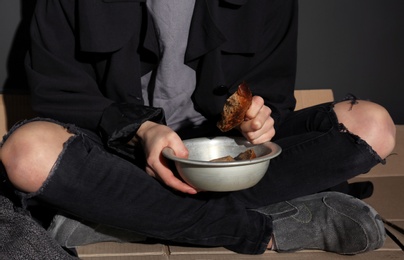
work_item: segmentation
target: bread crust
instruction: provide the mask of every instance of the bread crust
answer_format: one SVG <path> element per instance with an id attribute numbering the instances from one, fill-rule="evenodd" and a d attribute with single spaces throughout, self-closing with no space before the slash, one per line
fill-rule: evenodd
<path id="1" fill-rule="evenodd" d="M 241 124 L 245 120 L 245 115 L 250 106 L 252 102 L 252 93 L 250 89 L 247 84 L 244 82 L 239 85 L 237 91 L 230 96 L 226 101 L 221 116 L 221 120 L 218 121 L 217 126 L 222 132 L 226 132 Z"/>
<path id="2" fill-rule="evenodd" d="M 239 154 L 235 157 L 234 158 L 229 155 L 211 160 L 209 161 L 214 162 L 225 162 L 238 161 L 247 160 L 251 160 L 257 157 L 253 149 L 247 149 L 247 150 Z"/>

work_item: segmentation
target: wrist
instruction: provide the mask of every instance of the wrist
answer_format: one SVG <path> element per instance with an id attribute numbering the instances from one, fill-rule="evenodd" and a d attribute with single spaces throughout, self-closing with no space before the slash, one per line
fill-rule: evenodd
<path id="1" fill-rule="evenodd" d="M 141 125 L 137 131 L 135 135 L 132 139 L 133 140 L 137 141 L 135 142 L 142 141 L 144 139 L 145 135 L 151 127 L 152 127 L 158 124 L 157 123 L 150 121 L 145 121 L 145 122 L 141 124 Z"/>

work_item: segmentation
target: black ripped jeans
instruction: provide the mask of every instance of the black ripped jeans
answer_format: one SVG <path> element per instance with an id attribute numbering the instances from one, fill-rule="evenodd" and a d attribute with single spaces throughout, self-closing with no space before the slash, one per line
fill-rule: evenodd
<path id="1" fill-rule="evenodd" d="M 38 192 L 30 194 L 22 194 L 23 201 L 36 200 L 83 219 L 132 231 L 149 237 L 177 242 L 206 246 L 222 246 L 240 253 L 256 254 L 264 252 L 271 236 L 272 224 L 270 219 L 250 209 L 267 205 L 322 191 L 339 184 L 357 175 L 367 172 L 382 160 L 363 140 L 352 134 L 338 122 L 331 102 L 298 111 L 292 113 L 278 131 L 273 141 L 282 146 L 282 153 L 271 161 L 268 172 L 256 186 L 245 190 L 225 193 L 202 192 L 196 195 L 186 195 L 169 189 L 147 174 L 143 169 L 128 161 L 105 150 L 100 140 L 96 135 L 71 125 L 64 125 L 75 135 L 66 142 L 62 151 L 47 180 Z"/>

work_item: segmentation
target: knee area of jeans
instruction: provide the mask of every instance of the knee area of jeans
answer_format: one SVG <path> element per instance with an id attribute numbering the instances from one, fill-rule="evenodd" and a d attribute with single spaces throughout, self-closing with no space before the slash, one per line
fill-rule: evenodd
<path id="1" fill-rule="evenodd" d="M 390 155 L 395 146 L 396 127 L 389 113 L 383 106 L 369 101 L 361 100 L 357 100 L 353 101 L 347 101 L 339 102 L 334 105 L 334 110 L 337 116 L 339 123 L 342 124 L 347 131 L 359 137 L 370 145 L 375 152 L 383 159 Z"/>
<path id="2" fill-rule="evenodd" d="M 33 192 L 37 190 L 47 178 L 53 165 L 62 149 L 64 141 L 68 139 L 69 134 L 59 125 L 49 122 L 35 121 L 22 125 L 9 134 L 3 143 L 1 149 L 1 159 L 6 171 L 8 177 L 11 183 L 17 188 L 23 191 L 29 192 Z"/>

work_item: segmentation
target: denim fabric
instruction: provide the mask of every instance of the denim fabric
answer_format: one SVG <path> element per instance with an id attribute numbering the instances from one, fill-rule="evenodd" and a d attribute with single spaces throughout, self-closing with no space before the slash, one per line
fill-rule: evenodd
<path id="1" fill-rule="evenodd" d="M 272 140 L 282 147 L 282 153 L 271 161 L 268 172 L 258 184 L 251 189 L 233 194 L 245 204 L 253 203 L 252 208 L 288 200 L 326 190 L 338 185 L 355 176 L 366 173 L 378 163 L 385 163 L 366 142 L 351 133 L 343 125 L 339 123 L 333 110 L 333 103 L 327 103 L 294 112 L 277 132 L 276 137 Z"/>
<path id="2" fill-rule="evenodd" d="M 256 254 L 264 252 L 272 232 L 272 221 L 260 213 L 248 210 L 322 191 L 339 184 L 356 175 L 368 172 L 373 166 L 382 161 L 366 143 L 339 124 L 332 108 L 332 102 L 292 113 L 278 131 L 274 141 L 282 147 L 282 154 L 271 161 L 267 174 L 257 185 L 249 189 L 235 192 L 217 193 L 206 192 L 195 195 L 187 195 L 172 191 L 147 174 L 140 168 L 134 164 L 105 150 L 97 135 L 70 125 L 64 125 L 75 135 L 66 142 L 63 151 L 42 188 L 35 194 L 22 194 L 25 200 L 32 198 L 42 201 L 67 213 L 89 221 L 133 231 L 140 235 L 159 239 L 205 246 L 224 246 L 231 250 L 241 253 Z"/>

